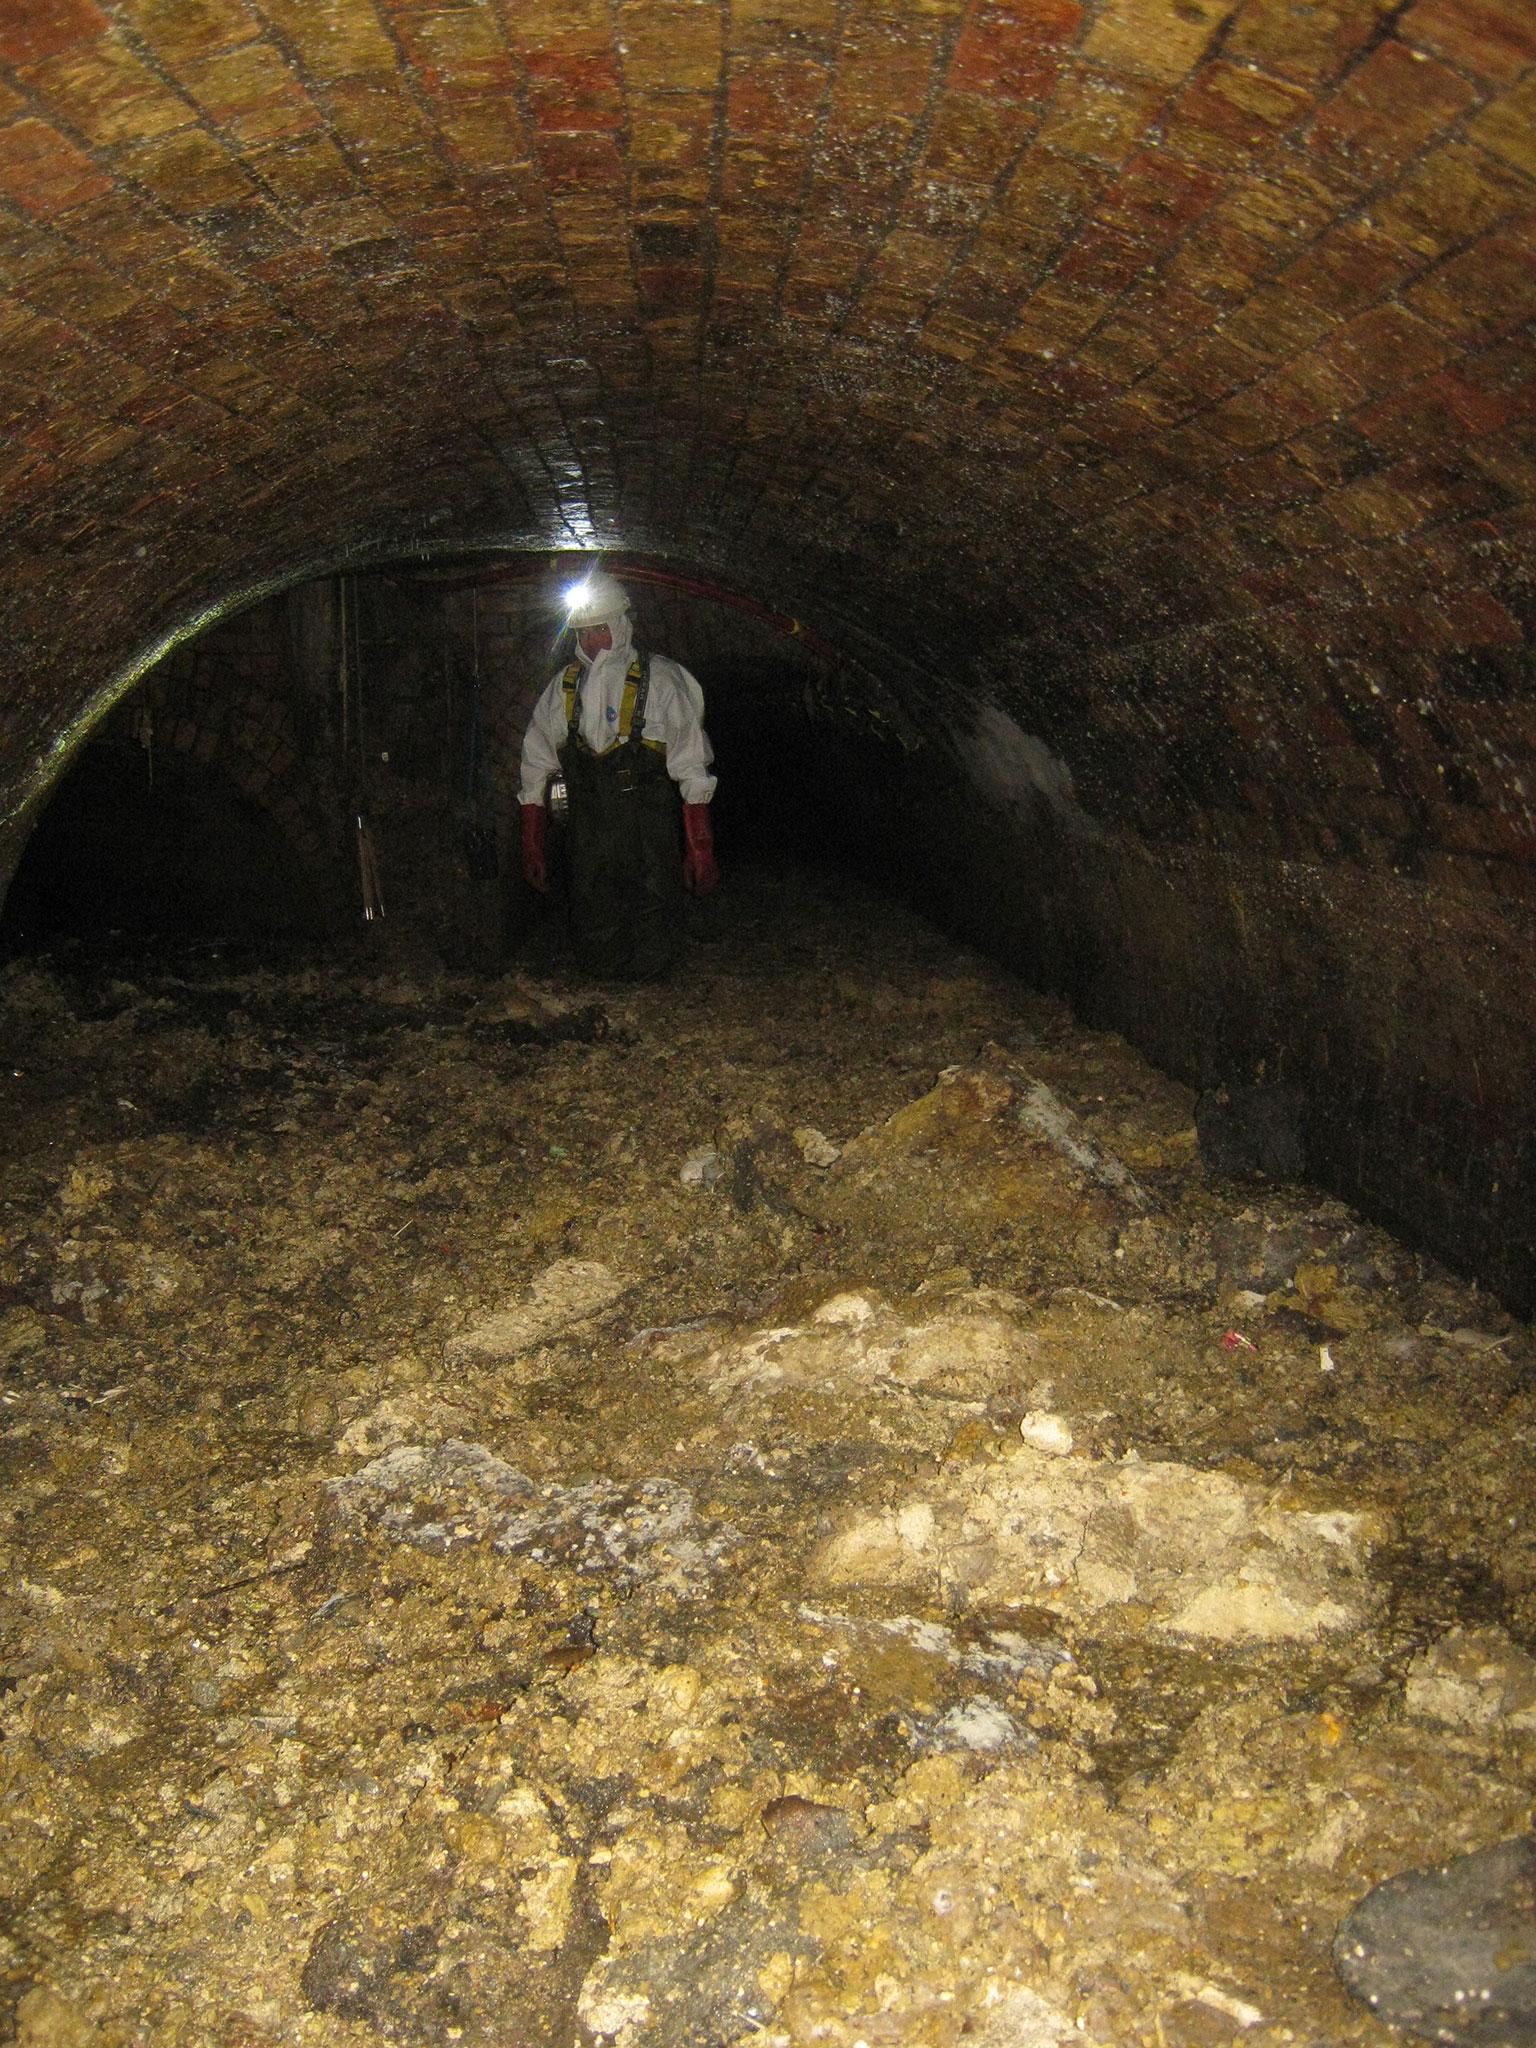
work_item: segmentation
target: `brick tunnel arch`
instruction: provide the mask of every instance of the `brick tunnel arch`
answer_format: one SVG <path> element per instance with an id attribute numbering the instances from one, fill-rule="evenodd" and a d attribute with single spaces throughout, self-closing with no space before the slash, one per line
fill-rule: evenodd
<path id="1" fill-rule="evenodd" d="M 884 689 L 918 739 L 856 801 L 869 844 L 899 832 L 934 849 L 934 897 L 1191 1077 L 1280 1072 L 1309 1092 L 1317 1169 L 1530 1300 L 1533 1291 L 1532 790 L 1530 323 L 1536 37 L 1525 9 L 1498 1 L 892 0 L 594 0 L 547 10 L 480 0 L 4 0 L 0 12 L 0 336 L 7 421 L 0 607 L 10 658 L 0 718 L 0 876 L 7 875 L 69 750 L 153 652 L 242 593 L 285 586 L 317 562 L 474 551 L 619 550 L 745 586 L 819 635 L 851 730 Z"/>

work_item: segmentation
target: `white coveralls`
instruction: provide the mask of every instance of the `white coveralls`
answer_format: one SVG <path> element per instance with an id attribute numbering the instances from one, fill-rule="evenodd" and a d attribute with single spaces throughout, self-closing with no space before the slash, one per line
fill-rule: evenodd
<path id="1" fill-rule="evenodd" d="M 689 670 L 668 657 L 653 654 L 642 737 L 664 744 L 668 773 L 678 785 L 684 804 L 707 804 L 713 797 L 717 779 L 709 772 L 714 752 L 702 725 L 703 691 Z M 614 746 L 627 672 L 634 655 L 632 621 L 627 615 L 609 622 L 614 645 L 591 659 L 577 646 L 576 657 L 585 671 L 579 686 L 579 732 L 594 752 L 604 753 Z M 536 702 L 522 744 L 519 796 L 522 804 L 545 804 L 549 780 L 559 772 L 558 751 L 567 741 L 567 723 L 561 670 L 553 677 Z"/>

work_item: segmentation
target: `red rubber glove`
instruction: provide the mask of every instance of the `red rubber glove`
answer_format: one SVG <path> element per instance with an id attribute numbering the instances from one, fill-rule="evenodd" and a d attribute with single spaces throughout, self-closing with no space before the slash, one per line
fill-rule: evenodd
<path id="1" fill-rule="evenodd" d="M 548 891 L 547 852 L 547 812 L 542 804 L 524 803 L 521 807 L 521 833 L 523 874 L 529 886 L 543 894 Z"/>
<path id="2" fill-rule="evenodd" d="M 683 821 L 686 846 L 683 869 L 684 885 L 696 895 L 711 893 L 718 885 L 719 875 L 715 857 L 711 822 L 708 803 L 683 805 Z"/>

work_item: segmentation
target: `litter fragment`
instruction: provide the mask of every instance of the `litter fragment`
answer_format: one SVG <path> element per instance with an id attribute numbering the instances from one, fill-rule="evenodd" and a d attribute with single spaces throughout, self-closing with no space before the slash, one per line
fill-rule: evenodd
<path id="1" fill-rule="evenodd" d="M 1031 1411 L 1022 1418 L 1019 1426 L 1021 1436 L 1036 1449 L 1058 1455 L 1065 1455 L 1074 1448 L 1074 1439 L 1071 1429 L 1062 1417 L 1045 1411 Z"/>
<path id="2" fill-rule="evenodd" d="M 1152 1206 L 1150 1197 L 1120 1160 L 1090 1142 L 1076 1118 L 1042 1081 L 1030 1081 L 1022 1091 L 1015 1114 L 1021 1126 L 1042 1138 L 1089 1179 L 1121 1196 L 1137 1209 L 1146 1210 Z"/>
<path id="3" fill-rule="evenodd" d="M 1259 2023 L 1265 2018 L 1262 2010 L 1248 2001 L 1223 1990 L 1214 1984 L 1202 1981 L 1188 1973 L 1180 1972 L 1174 1976 L 1174 1985 L 1183 1995 L 1222 2014 L 1245 2030 Z"/>
<path id="4" fill-rule="evenodd" d="M 838 1147 L 826 1138 L 822 1132 L 810 1126 L 801 1126 L 792 1131 L 793 1141 L 808 1164 L 814 1167 L 825 1170 L 836 1164 L 841 1155 Z"/>

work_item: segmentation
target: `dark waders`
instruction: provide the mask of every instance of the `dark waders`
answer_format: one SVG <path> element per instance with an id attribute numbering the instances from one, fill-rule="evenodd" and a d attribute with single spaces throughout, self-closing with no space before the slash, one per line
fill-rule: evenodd
<path id="1" fill-rule="evenodd" d="M 627 740 L 597 755 L 580 736 L 573 716 L 559 757 L 569 805 L 565 841 L 572 939 L 581 970 L 594 977 L 648 978 L 664 972 L 680 946 L 684 914 L 678 803 L 663 748 L 643 741 L 644 683 Z"/>

